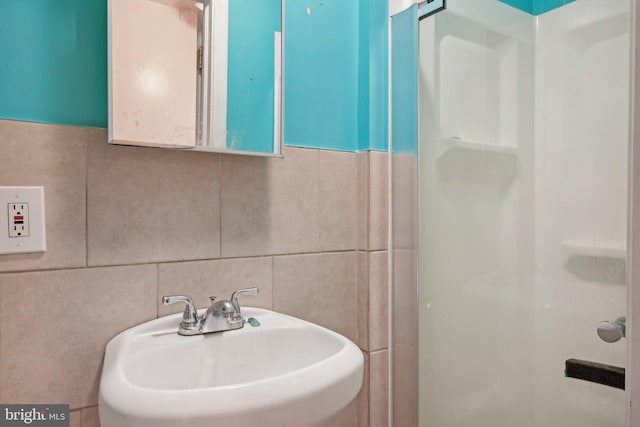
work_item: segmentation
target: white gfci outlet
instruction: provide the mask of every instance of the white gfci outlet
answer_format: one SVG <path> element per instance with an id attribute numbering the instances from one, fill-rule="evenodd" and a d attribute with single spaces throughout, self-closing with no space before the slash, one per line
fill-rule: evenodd
<path id="1" fill-rule="evenodd" d="M 0 187 L 0 254 L 31 253 L 46 251 L 44 192 L 44 187 Z"/>
<path id="2" fill-rule="evenodd" d="M 8 231 L 9 237 L 29 237 L 29 203 L 8 203 L 8 215 L 9 227 Z"/>

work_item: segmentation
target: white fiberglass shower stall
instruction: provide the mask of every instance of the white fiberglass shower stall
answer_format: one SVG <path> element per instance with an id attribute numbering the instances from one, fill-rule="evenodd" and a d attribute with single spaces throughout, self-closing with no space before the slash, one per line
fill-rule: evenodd
<path id="1" fill-rule="evenodd" d="M 634 204 L 638 204 L 632 157 L 634 141 L 634 0 L 540 1 L 547 9 L 533 13 L 508 4 L 528 3 L 514 0 L 447 0 L 445 9 L 420 19 L 422 3 L 392 17 L 391 114 L 391 262 L 391 425 L 431 427 L 604 427 L 640 426 L 640 417 L 632 413 L 629 403 L 638 377 L 630 371 L 634 330 L 630 317 L 639 305 L 630 302 L 633 270 L 639 267 L 630 255 L 639 227 L 633 227 Z M 614 320 L 627 316 L 627 337 L 610 344 L 597 335 L 598 325 L 619 332 Z M 587 371 L 590 382 L 570 374 L 574 362 Z M 622 369 L 626 368 L 626 391 L 612 384 Z"/>

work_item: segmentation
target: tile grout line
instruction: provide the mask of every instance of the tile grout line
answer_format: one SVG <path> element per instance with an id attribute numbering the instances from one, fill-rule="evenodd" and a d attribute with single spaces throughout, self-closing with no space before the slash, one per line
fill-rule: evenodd
<path id="1" fill-rule="evenodd" d="M 159 307 L 160 285 L 160 264 L 155 263 L 156 269 L 156 293 L 154 301 L 155 310 L 156 312 L 156 316 L 154 317 L 158 318 L 159 316 Z"/>
<path id="2" fill-rule="evenodd" d="M 274 312 L 275 310 L 275 260 L 275 256 L 271 256 L 271 298 L 272 296 L 271 308 Z"/>
<path id="3" fill-rule="evenodd" d="M 4 402 L 3 379 L 4 376 L 3 373 L 2 352 L 2 316 L 0 315 L 0 398 L 0 402 Z M 0 314 L 1 314 L 2 310 L 1 303 L 3 300 L 3 287 L 1 282 L 0 284 Z"/>
<path id="4" fill-rule="evenodd" d="M 73 266 L 52 268 L 20 270 L 4 271 L 0 272 L 0 276 L 14 274 L 41 273 L 61 271 L 82 270 L 87 270 L 105 268 L 118 268 L 166 264 L 181 264 L 186 263 L 209 262 L 272 257 L 283 257 L 306 256 L 356 253 L 360 251 L 357 249 L 343 249 L 319 252 L 298 252 L 271 254 L 250 255 L 242 256 L 243 255 L 221 258 L 206 258 L 196 259 L 174 260 L 154 260 L 144 261 L 126 264 L 107 264 L 83 266 Z"/>
<path id="5" fill-rule="evenodd" d="M 77 408 L 69 409 L 69 412 L 79 412 L 88 409 L 96 408 L 100 405 L 96 403 L 95 405 L 82 406 Z"/>
<path id="6" fill-rule="evenodd" d="M 89 130 L 85 130 L 86 135 L 85 140 L 85 186 L 85 191 L 84 205 L 85 215 L 85 267 L 89 267 L 89 217 L 88 215 L 89 205 L 89 145 L 90 135 Z"/>
<path id="7" fill-rule="evenodd" d="M 317 153 L 316 176 L 316 204 L 318 212 L 322 212 L 320 208 L 321 202 L 321 196 L 320 192 L 321 180 L 321 152 L 318 148 Z M 322 241 L 320 221 L 322 220 L 318 216 L 317 230 L 317 234 L 316 247 L 320 250 L 322 246 Z"/>
<path id="8" fill-rule="evenodd" d="M 365 211 L 365 247 L 367 251 L 371 250 L 371 241 L 370 237 L 371 233 L 370 219 L 371 213 L 371 156 L 369 152 L 367 152 L 366 157 L 366 161 L 365 174 L 366 178 L 365 191 L 366 196 Z"/>
<path id="9" fill-rule="evenodd" d="M 223 211 L 222 203 L 223 175 L 223 156 L 218 154 L 218 205 L 219 215 L 218 222 L 219 230 L 218 243 L 219 251 L 218 253 L 221 258 L 222 256 L 222 238 L 223 232 L 222 227 L 223 217 L 222 219 Z"/>

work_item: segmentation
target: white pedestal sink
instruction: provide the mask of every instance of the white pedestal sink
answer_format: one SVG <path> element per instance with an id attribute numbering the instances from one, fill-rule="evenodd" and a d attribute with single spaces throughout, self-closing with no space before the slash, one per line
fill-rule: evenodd
<path id="1" fill-rule="evenodd" d="M 100 386 L 99 411 L 101 427 L 181 427 L 223 425 L 238 427 L 299 427 L 310 426 L 331 416 L 343 408 L 356 396 L 362 385 L 364 360 L 360 349 L 345 337 L 317 325 L 269 310 L 248 307 L 241 310 L 245 318 L 254 317 L 261 325 L 254 328 L 248 324 L 238 330 L 188 337 L 176 334 L 182 314 L 163 317 L 132 328 L 114 337 L 107 345 Z"/>

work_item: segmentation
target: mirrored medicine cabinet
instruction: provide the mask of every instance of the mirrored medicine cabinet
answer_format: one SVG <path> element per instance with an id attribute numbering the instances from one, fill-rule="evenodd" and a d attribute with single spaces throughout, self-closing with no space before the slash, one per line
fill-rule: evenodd
<path id="1" fill-rule="evenodd" d="M 189 0 L 109 0 L 109 143 L 179 149 L 196 151 L 271 156 L 282 156 L 283 134 L 282 36 L 284 0 L 207 0 L 200 2 Z"/>

